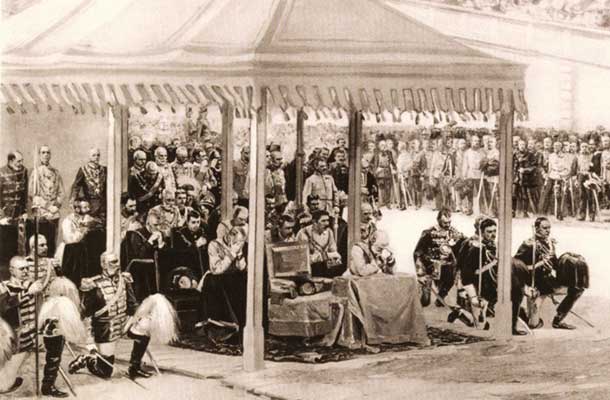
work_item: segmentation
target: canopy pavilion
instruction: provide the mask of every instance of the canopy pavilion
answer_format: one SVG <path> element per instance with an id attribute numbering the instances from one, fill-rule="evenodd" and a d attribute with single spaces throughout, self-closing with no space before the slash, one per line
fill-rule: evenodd
<path id="1" fill-rule="evenodd" d="M 304 119 L 315 118 L 316 111 L 349 117 L 349 143 L 350 187 L 359 188 L 363 114 L 390 115 L 399 123 L 404 113 L 424 114 L 437 112 L 500 115 L 501 148 L 499 250 L 500 259 L 499 296 L 495 328 L 498 335 L 510 336 L 511 146 L 512 124 L 515 112 L 528 113 L 524 97 L 524 66 L 498 59 L 464 46 L 376 0 L 200 0 L 117 0 L 110 3 L 102 0 L 53 0 L 38 3 L 2 23 L 2 71 L 0 102 L 13 118 L 27 118 L 27 113 L 44 113 L 46 109 L 73 110 L 80 113 L 108 113 L 110 124 L 108 139 L 109 158 L 107 248 L 119 251 L 120 210 L 118 205 L 124 169 L 128 107 L 166 104 L 219 105 L 223 114 L 223 154 L 222 213 L 230 213 L 232 180 L 232 126 L 235 117 L 251 119 L 250 212 L 247 327 L 244 333 L 244 364 L 247 371 L 263 367 L 262 292 L 263 268 L 265 143 L 272 110 L 290 116 L 290 110 L 297 110 L 297 134 L 301 142 Z M 360 196 L 352 189 L 348 203 L 349 244 L 359 236 Z"/>

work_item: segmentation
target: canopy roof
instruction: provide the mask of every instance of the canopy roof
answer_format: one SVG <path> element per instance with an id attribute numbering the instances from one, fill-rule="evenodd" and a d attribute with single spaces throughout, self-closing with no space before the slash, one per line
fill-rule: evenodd
<path id="1" fill-rule="evenodd" d="M 247 113 L 259 105 L 262 89 L 268 90 L 273 102 L 279 107 L 354 108 L 378 113 L 386 110 L 395 113 L 403 111 L 498 111 L 508 90 L 514 91 L 517 111 L 526 112 L 523 96 L 524 66 L 498 59 L 467 47 L 375 0 L 128 0 L 47 0 L 5 20 L 0 29 L 2 40 L 2 80 L 0 101 L 13 105 L 86 106 L 94 111 L 107 103 L 130 105 L 149 102 L 202 104 L 230 102 Z"/>

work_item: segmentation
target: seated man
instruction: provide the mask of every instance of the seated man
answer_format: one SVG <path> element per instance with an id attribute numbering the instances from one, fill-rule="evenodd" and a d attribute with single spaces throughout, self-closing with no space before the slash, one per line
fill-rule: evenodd
<path id="1" fill-rule="evenodd" d="M 172 257 L 174 261 L 174 265 L 189 266 L 195 273 L 196 278 L 200 279 L 204 273 L 208 270 L 207 249 L 207 242 L 203 228 L 201 226 L 202 221 L 201 216 L 197 211 L 191 210 L 187 217 L 186 225 L 173 233 L 172 253 Z"/>
<path id="2" fill-rule="evenodd" d="M 396 262 L 392 253 L 389 249 L 389 241 L 387 235 L 384 231 L 378 230 L 372 234 L 369 241 L 361 241 L 357 243 L 352 247 L 351 258 L 351 262 L 349 268 L 351 274 L 357 276 L 367 276 L 379 273 L 393 274 L 395 270 L 395 266 Z"/>
<path id="3" fill-rule="evenodd" d="M 215 324 L 226 324 L 236 328 L 245 326 L 247 280 L 246 258 L 243 252 L 246 236 L 244 229 L 240 227 L 233 227 L 225 235 L 210 242 L 208 248 L 210 272 L 203 277 L 199 285 L 202 295 L 202 309 L 204 322 Z"/>
<path id="4" fill-rule="evenodd" d="M 535 236 L 523 242 L 518 249 L 514 257 L 526 266 L 528 271 L 521 279 L 531 285 L 532 279 L 531 274 L 534 273 L 534 288 L 530 304 L 535 303 L 540 296 L 552 295 L 558 287 L 567 287 L 567 295 L 557 308 L 557 312 L 551 325 L 557 329 L 575 329 L 575 326 L 568 324 L 563 321 L 574 305 L 589 285 L 589 273 L 588 266 L 583 257 L 572 253 L 564 253 L 559 259 L 556 254 L 556 240 L 550 237 L 551 223 L 547 217 L 539 217 L 534 221 Z M 541 319 L 534 317 L 534 313 L 530 311 L 530 326 L 540 327 L 544 324 Z"/>
<path id="5" fill-rule="evenodd" d="M 162 204 L 154 207 L 148 212 L 147 220 L 147 225 L 149 225 L 148 220 L 154 218 L 156 221 L 155 228 L 163 235 L 163 239 L 167 242 L 169 242 L 171 237 L 171 229 L 178 227 L 180 220 L 180 213 L 178 208 L 175 204 L 176 200 L 175 192 L 168 189 L 162 191 Z"/>
<path id="6" fill-rule="evenodd" d="M 126 272 L 130 272 L 134 279 L 133 286 L 134 293 L 137 300 L 141 301 L 149 295 L 158 292 L 156 253 L 165 247 L 165 242 L 158 226 L 156 216 L 148 217 L 146 226 L 134 231 L 129 231 L 124 239 L 121 243 L 121 250 L 120 254 L 122 267 Z"/>
<path id="7" fill-rule="evenodd" d="M 233 214 L 231 220 L 225 220 L 220 222 L 216 230 L 216 238 L 221 239 L 226 236 L 227 232 L 234 227 L 239 227 L 243 229 L 246 234 L 246 239 L 247 241 L 248 225 L 248 221 L 249 213 L 247 208 L 239 206 L 235 206 L 233 209 Z"/>
<path id="8" fill-rule="evenodd" d="M 330 228 L 330 217 L 328 212 L 324 210 L 318 210 L 312 214 L 313 225 L 307 226 L 301 229 L 297 235 L 297 240 L 309 243 L 309 248 L 310 260 L 312 271 L 312 276 L 331 278 L 342 275 L 345 271 L 345 267 L 341 265 L 341 257 L 337 250 L 337 247 L 333 231 Z"/>

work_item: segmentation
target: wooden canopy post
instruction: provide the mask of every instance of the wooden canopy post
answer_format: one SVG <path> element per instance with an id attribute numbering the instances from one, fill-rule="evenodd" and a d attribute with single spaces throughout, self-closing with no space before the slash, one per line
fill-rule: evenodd
<path id="1" fill-rule="evenodd" d="M 494 335 L 499 338 L 512 338 L 512 332 L 511 270 L 512 224 L 512 162 L 513 158 L 512 141 L 514 114 L 514 105 L 513 92 L 509 90 L 502 105 L 499 124 L 500 146 L 499 202 L 498 245 L 499 266 L 497 287 L 498 299 L 495 309 Z"/>
<path id="2" fill-rule="evenodd" d="M 124 171 L 123 166 L 123 160 L 126 160 L 126 156 L 123 151 L 125 147 L 128 127 L 128 108 L 117 104 L 113 106 L 108 115 L 109 122 L 107 146 L 108 161 L 107 166 L 106 200 L 107 204 L 106 239 L 106 250 L 119 255 L 121 238 L 120 234 L 121 230 L 121 206 L 120 202 L 122 191 L 122 184 Z"/>
<path id="3" fill-rule="evenodd" d="M 303 204 L 302 194 L 303 184 L 303 163 L 305 155 L 304 150 L 304 121 L 306 118 L 306 114 L 302 108 L 297 111 L 296 134 L 296 141 L 297 145 L 296 147 L 295 162 L 296 172 L 295 176 L 296 182 L 295 200 L 297 209 L 301 208 Z"/>
<path id="4" fill-rule="evenodd" d="M 264 333 L 262 324 L 263 316 L 263 301 L 267 301 L 263 295 L 263 278 L 264 234 L 265 224 L 264 217 L 265 207 L 264 190 L 266 162 L 266 138 L 270 116 L 268 108 L 267 87 L 262 87 L 261 92 L 261 106 L 251 124 L 250 135 L 251 152 L 249 173 L 250 179 L 248 250 L 248 271 L 247 296 L 246 325 L 244 331 L 243 346 L 244 350 L 243 359 L 245 371 L 255 371 L 264 368 Z"/>
<path id="5" fill-rule="evenodd" d="M 349 139 L 348 143 L 349 163 L 348 210 L 348 253 L 349 255 L 354 244 L 360 240 L 361 199 L 361 187 L 362 183 L 361 166 L 362 151 L 361 146 L 362 140 L 363 116 L 361 111 L 352 110 L 350 113 L 348 129 Z M 346 260 L 348 267 L 350 260 Z"/>
<path id="6" fill-rule="evenodd" d="M 221 106 L 222 118 L 222 180 L 221 203 L 221 212 L 222 220 L 226 219 L 231 215 L 232 211 L 233 179 L 233 158 L 234 154 L 233 133 L 234 109 L 233 104 L 226 102 Z"/>

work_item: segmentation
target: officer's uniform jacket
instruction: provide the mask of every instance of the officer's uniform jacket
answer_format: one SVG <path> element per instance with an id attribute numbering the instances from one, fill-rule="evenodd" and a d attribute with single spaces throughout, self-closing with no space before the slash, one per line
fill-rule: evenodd
<path id="1" fill-rule="evenodd" d="M 103 274 L 88 278 L 83 278 L 81 285 L 83 313 L 84 317 L 91 317 L 91 322 L 93 334 L 96 343 L 105 343 L 117 341 L 122 336 L 127 318 L 135 313 L 137 305 L 132 286 L 133 280 L 131 274 L 124 272 L 111 277 Z"/>
<path id="2" fill-rule="evenodd" d="M 29 182 L 29 196 L 33 198 L 38 197 L 43 200 L 39 205 L 39 217 L 49 220 L 58 220 L 60 216 L 59 208 L 61 208 L 61 199 L 64 194 L 64 190 L 62 178 L 57 169 L 50 166 L 40 165 L 32 171 Z M 56 210 L 49 210 L 53 206 L 57 208 Z"/>
<path id="3" fill-rule="evenodd" d="M 16 279 L 12 278 L 0 283 L 0 304 L 0 310 L 3 310 L 2 318 L 6 320 L 15 332 L 17 340 L 17 353 L 31 351 L 34 347 L 36 331 L 35 310 L 35 296 L 28 294 L 27 292 L 33 281 L 19 281 Z"/>
<path id="4" fill-rule="evenodd" d="M 480 168 L 481 162 L 484 157 L 484 152 L 480 149 L 477 150 L 470 148 L 464 152 L 462 163 L 462 175 L 463 179 L 480 179 L 482 172 Z"/>
<path id="5" fill-rule="evenodd" d="M 572 167 L 572 161 L 570 157 L 561 151 L 560 153 L 550 153 L 548 160 L 548 178 L 552 180 L 565 180 L 569 178 Z"/>
<path id="6" fill-rule="evenodd" d="M 601 178 L 607 182 L 608 183 L 610 183 L 610 150 L 603 150 L 601 154 Z"/>
<path id="7" fill-rule="evenodd" d="M 320 202 L 320 209 L 325 210 L 332 214 L 333 210 L 333 206 L 338 206 L 337 188 L 331 175 L 321 175 L 316 173 L 306 179 L 303 189 L 303 202 L 306 203 L 307 197 L 312 194 L 319 196 Z"/>
<path id="8" fill-rule="evenodd" d="M 333 231 L 329 228 L 324 231 L 320 234 L 317 233 L 312 224 L 300 230 L 297 235 L 297 240 L 300 241 L 307 242 L 309 245 L 310 263 L 324 262 L 328 260 L 328 253 L 337 252 L 337 246 Z"/>
<path id="9" fill-rule="evenodd" d="M 246 199 L 249 197 L 248 192 L 249 194 L 248 182 L 249 166 L 248 162 L 245 162 L 241 159 L 234 161 L 233 168 L 233 172 L 234 176 L 233 181 L 233 188 L 239 199 Z"/>
<path id="10" fill-rule="evenodd" d="M 162 166 L 157 164 L 158 166 L 158 173 L 162 176 L 165 188 L 175 192 L 176 188 L 176 178 L 173 171 L 172 167 L 168 164 Z"/>
<path id="11" fill-rule="evenodd" d="M 437 225 L 431 228 L 424 230 L 414 250 L 414 258 L 415 262 L 419 259 L 423 262 L 424 266 L 428 266 L 432 264 L 433 261 L 445 261 L 441 251 L 441 246 L 449 246 L 455 255 L 457 250 L 465 238 L 463 234 L 453 227 L 448 229 L 444 229 Z"/>
<path id="12" fill-rule="evenodd" d="M 219 238 L 210 242 L 208 247 L 209 265 L 211 273 L 216 275 L 234 271 L 242 271 L 246 269 L 247 264 L 243 253 L 243 249 L 238 252 L 238 254 L 233 254 L 224 241 L 224 238 Z"/>

